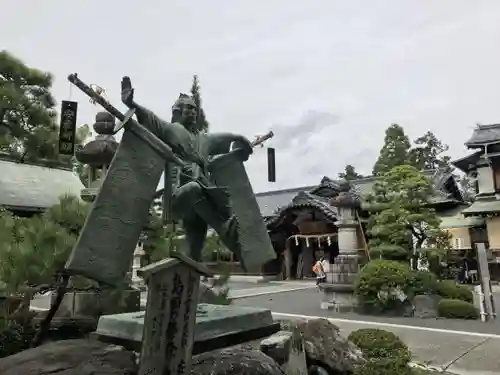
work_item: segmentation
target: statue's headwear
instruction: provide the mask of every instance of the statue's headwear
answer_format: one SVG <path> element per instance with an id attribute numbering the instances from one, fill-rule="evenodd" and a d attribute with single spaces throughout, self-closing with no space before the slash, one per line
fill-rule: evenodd
<path id="1" fill-rule="evenodd" d="M 195 102 L 194 101 L 189 95 L 182 93 L 180 93 L 179 97 L 174 104 L 172 108 L 172 111 L 180 111 L 183 105 L 189 104 L 195 107 L 197 107 Z"/>

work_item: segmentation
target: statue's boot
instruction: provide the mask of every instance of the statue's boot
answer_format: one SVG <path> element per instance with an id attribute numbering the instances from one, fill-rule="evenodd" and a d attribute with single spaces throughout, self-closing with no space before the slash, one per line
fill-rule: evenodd
<path id="1" fill-rule="evenodd" d="M 233 216 L 228 217 L 225 215 L 221 215 L 213 203 L 205 197 L 201 197 L 194 205 L 197 214 L 211 227 L 216 231 L 220 239 L 227 248 L 236 255 L 240 262 L 242 269 L 246 272 L 247 270 L 241 255 L 241 246 L 238 237 L 238 224 L 236 218 Z"/>

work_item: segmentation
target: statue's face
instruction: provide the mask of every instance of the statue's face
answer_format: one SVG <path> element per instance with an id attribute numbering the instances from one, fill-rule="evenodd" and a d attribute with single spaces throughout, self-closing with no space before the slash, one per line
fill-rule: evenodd
<path id="1" fill-rule="evenodd" d="M 195 124 L 196 123 L 197 115 L 197 109 L 194 103 L 188 102 L 182 105 L 181 109 L 181 113 L 182 123 L 186 126 L 190 126 Z"/>

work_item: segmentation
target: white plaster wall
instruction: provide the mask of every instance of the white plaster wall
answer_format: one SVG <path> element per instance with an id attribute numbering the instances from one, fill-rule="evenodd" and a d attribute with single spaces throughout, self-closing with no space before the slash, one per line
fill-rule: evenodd
<path id="1" fill-rule="evenodd" d="M 493 175 L 491 168 L 488 166 L 482 166 L 477 169 L 477 176 L 479 191 L 480 194 L 485 193 L 495 193 Z"/>

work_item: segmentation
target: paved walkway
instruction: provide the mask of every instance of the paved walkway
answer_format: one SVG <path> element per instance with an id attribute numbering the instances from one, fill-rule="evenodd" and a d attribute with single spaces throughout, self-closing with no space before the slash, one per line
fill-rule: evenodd
<path id="1" fill-rule="evenodd" d="M 445 370 L 454 374 L 481 375 L 487 375 L 500 374 L 500 335 L 429 328 L 425 326 L 428 320 L 421 320 L 421 327 L 383 323 L 329 318 L 332 322 L 340 328 L 342 334 L 347 335 L 352 331 L 363 328 L 379 328 L 394 332 L 409 346 L 412 352 L 414 362 L 427 365 L 441 371 Z M 277 313 L 272 313 L 276 319 L 298 319 L 317 318 L 323 316 L 311 316 Z"/>
<path id="2" fill-rule="evenodd" d="M 348 335 L 351 331 L 369 327 L 389 330 L 400 336 L 411 349 L 414 361 L 454 373 L 458 374 L 479 375 L 487 375 L 500 374 L 500 320 L 486 323 L 475 321 L 432 319 L 375 317 L 356 314 L 341 314 L 319 308 L 321 294 L 313 288 L 299 290 L 279 292 L 236 299 L 233 303 L 240 306 L 259 307 L 269 308 L 277 319 L 328 318 L 339 327 L 343 334 Z"/>

